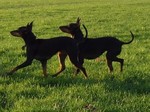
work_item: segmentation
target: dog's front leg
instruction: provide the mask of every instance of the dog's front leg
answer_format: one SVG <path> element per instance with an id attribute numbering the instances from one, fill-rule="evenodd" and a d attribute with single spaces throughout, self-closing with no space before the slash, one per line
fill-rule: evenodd
<path id="1" fill-rule="evenodd" d="M 83 66 L 84 60 L 85 59 L 81 57 L 79 53 L 78 55 L 78 59 L 79 63 Z M 79 74 L 80 70 L 81 69 L 77 68 L 76 71 L 75 75 Z"/>
<path id="2" fill-rule="evenodd" d="M 43 73 L 46 78 L 47 76 L 47 60 L 43 60 L 41 61 L 40 61 L 42 65 Z"/>
<path id="3" fill-rule="evenodd" d="M 26 61 L 13 69 L 8 73 L 7 74 L 7 75 L 11 75 L 18 70 L 27 66 L 28 66 L 32 64 L 32 60 L 26 60 Z"/>

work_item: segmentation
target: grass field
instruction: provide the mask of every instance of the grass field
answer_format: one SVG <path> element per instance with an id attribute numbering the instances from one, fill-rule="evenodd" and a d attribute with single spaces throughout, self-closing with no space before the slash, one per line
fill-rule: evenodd
<path id="1" fill-rule="evenodd" d="M 150 0 L 75 0 L 32 0 L 1 0 L 0 3 L 0 112 L 149 112 L 150 110 L 150 33 Z M 52 78 L 51 75 L 57 72 L 59 65 L 57 55 L 48 61 L 48 70 L 49 78 L 44 78 L 42 74 L 42 69 L 40 63 L 35 60 L 32 65 L 18 71 L 13 75 L 9 77 L 4 77 L 1 75 L 6 73 L 18 64 L 22 63 L 25 59 L 24 54 L 26 52 L 20 49 L 24 45 L 23 40 L 11 36 L 9 32 L 34 20 L 33 32 L 37 35 L 38 38 L 50 38 L 62 35 L 69 35 L 61 32 L 58 28 L 61 25 L 65 25 L 71 22 L 75 22 L 78 16 L 81 18 L 81 22 L 85 24 L 89 32 L 89 38 L 93 38 L 110 35 L 114 36 L 123 41 L 128 41 L 131 39 L 130 30 L 135 34 L 135 39 L 132 44 L 123 46 L 122 53 L 118 56 L 125 59 L 124 69 L 123 73 L 119 73 L 119 64 L 114 62 L 115 71 L 111 75 L 108 71 L 105 59 L 105 54 L 96 60 L 85 60 L 84 66 L 86 67 L 89 77 L 89 79 L 85 79 L 82 73 L 75 77 L 74 74 L 75 70 L 73 66 L 67 58 L 66 63 L 67 68 L 61 75 L 56 78 Z"/>

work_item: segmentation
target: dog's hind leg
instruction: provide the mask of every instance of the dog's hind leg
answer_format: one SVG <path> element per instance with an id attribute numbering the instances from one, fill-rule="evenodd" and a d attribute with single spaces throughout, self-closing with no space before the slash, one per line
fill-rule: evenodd
<path id="1" fill-rule="evenodd" d="M 122 73 L 123 69 L 124 59 L 123 59 L 116 57 L 115 57 L 113 61 L 120 62 L 120 70 Z"/>
<path id="2" fill-rule="evenodd" d="M 59 76 L 57 75 L 64 71 L 66 67 L 65 64 L 65 60 L 67 56 L 67 53 L 65 52 L 58 52 L 59 63 L 60 65 L 60 70 L 55 74 L 51 76 L 54 77 Z"/>
<path id="3" fill-rule="evenodd" d="M 113 70 L 112 62 L 115 61 L 115 62 L 119 62 L 120 64 L 120 70 L 122 73 L 123 69 L 124 59 L 118 58 L 117 55 L 120 54 L 120 50 L 117 51 L 119 52 L 107 52 L 106 56 L 107 60 L 107 64 L 111 73 Z"/>

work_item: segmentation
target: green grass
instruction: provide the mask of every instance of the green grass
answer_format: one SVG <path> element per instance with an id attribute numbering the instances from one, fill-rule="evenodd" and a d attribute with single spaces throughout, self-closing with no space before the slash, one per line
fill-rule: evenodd
<path id="1" fill-rule="evenodd" d="M 149 76 L 150 68 L 150 43 L 150 0 L 71 0 L 33 0 L 35 1 L 27 0 L 0 0 L 0 70 L 0 111 L 5 112 L 146 112 L 150 111 L 150 74 Z M 111 74 L 108 71 L 105 59 L 105 55 L 101 55 L 100 60 L 85 60 L 84 66 L 86 67 L 89 77 L 86 81 L 82 73 L 75 77 L 74 75 L 75 69 L 67 58 L 66 63 L 67 69 L 57 78 L 52 78 L 51 75 L 57 72 L 59 65 L 57 56 L 54 56 L 48 63 L 48 69 L 49 77 L 45 79 L 42 75 L 42 69 L 40 63 L 34 60 L 32 65 L 18 71 L 12 77 L 3 77 L 2 74 L 4 74 L 17 65 L 23 62 L 25 58 L 23 55 L 24 51 L 21 50 L 22 45 L 24 45 L 23 41 L 10 35 L 9 31 L 13 30 L 34 20 L 33 32 L 37 35 L 38 38 L 49 38 L 67 34 L 62 33 L 58 28 L 60 25 L 64 25 L 76 21 L 77 17 L 82 18 L 81 22 L 85 24 L 89 32 L 89 38 L 93 38 L 108 35 L 115 36 L 122 41 L 126 41 L 130 40 L 130 29 L 135 35 L 135 39 L 132 44 L 123 46 L 122 53 L 118 56 L 125 59 L 124 72 L 122 73 L 119 72 L 119 64 L 114 63 L 115 72 Z"/>

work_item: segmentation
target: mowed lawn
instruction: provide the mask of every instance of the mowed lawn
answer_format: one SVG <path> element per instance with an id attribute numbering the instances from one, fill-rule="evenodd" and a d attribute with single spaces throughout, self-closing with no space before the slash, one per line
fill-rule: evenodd
<path id="1" fill-rule="evenodd" d="M 149 112 L 150 110 L 150 0 L 75 0 L 5 0 L 1 0 L 0 3 L 0 112 Z M 59 30 L 59 26 L 68 24 L 71 22 L 75 22 L 79 16 L 81 19 L 81 25 L 83 24 L 87 27 L 89 35 L 88 38 L 95 38 L 105 36 L 114 36 L 120 40 L 125 41 L 131 40 L 130 31 L 134 32 L 135 38 L 132 44 L 122 46 L 122 53 L 118 57 L 125 59 L 124 67 L 124 71 L 120 74 L 120 67 L 119 63 L 114 63 L 114 73 L 109 73 L 105 58 L 105 54 L 94 60 L 85 60 L 84 66 L 88 72 L 89 79 L 84 79 L 84 75 L 81 73 L 75 77 L 75 67 L 70 62 L 68 58 L 66 60 L 66 70 L 57 77 L 52 79 L 51 75 L 55 73 L 59 70 L 59 64 L 57 54 L 48 61 L 48 77 L 44 78 L 42 74 L 42 68 L 40 62 L 34 60 L 31 66 L 19 70 L 11 76 L 7 77 L 3 76 L 14 67 L 25 61 L 25 51 L 20 48 L 25 44 L 21 38 L 16 38 L 10 35 L 10 31 L 17 29 L 19 26 L 28 25 L 26 24 L 34 20 L 33 31 L 38 38 L 51 38 L 63 35 L 69 36 L 71 35 L 63 33 Z M 83 33 L 86 34 L 82 26 L 81 26 Z"/>

